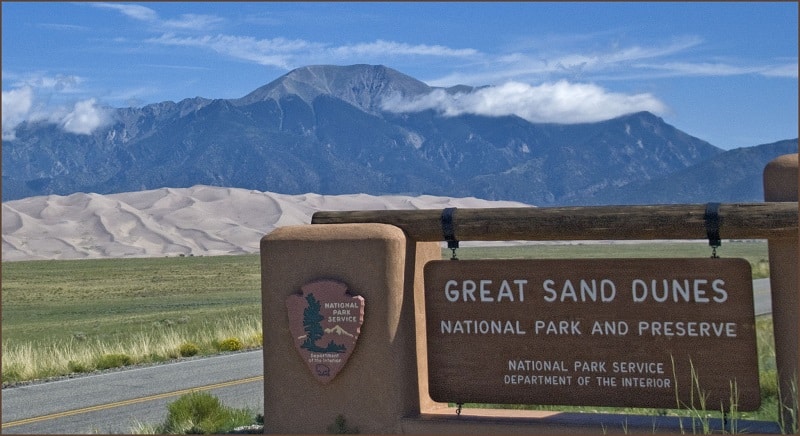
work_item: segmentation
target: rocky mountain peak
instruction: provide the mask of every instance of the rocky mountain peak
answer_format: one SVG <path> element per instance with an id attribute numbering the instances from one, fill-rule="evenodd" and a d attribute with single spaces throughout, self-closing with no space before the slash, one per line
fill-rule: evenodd
<path id="1" fill-rule="evenodd" d="M 329 96 L 349 103 L 369 113 L 379 113 L 382 99 L 398 93 L 404 96 L 414 96 L 430 92 L 432 88 L 418 80 L 382 65 L 370 65 L 361 64 L 348 66 L 316 65 L 298 68 L 241 98 L 234 102 L 238 105 L 246 105 L 265 100 L 278 100 L 289 95 L 298 96 L 308 104 L 321 95 Z"/>

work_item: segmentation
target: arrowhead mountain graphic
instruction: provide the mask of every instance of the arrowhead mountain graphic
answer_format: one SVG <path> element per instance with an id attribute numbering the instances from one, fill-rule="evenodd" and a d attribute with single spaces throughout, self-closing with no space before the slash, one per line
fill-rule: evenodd
<path id="1" fill-rule="evenodd" d="M 345 329 L 338 325 L 336 325 L 333 327 L 324 329 L 325 334 L 326 333 L 333 333 L 339 335 L 345 335 L 351 337 L 353 337 L 353 335 L 347 332 Z"/>

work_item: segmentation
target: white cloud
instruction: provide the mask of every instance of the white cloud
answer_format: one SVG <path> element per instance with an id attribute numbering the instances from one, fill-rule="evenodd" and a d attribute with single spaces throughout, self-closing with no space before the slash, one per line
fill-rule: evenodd
<path id="1" fill-rule="evenodd" d="M 33 106 L 33 89 L 28 86 L 23 87 L 7 91 L 2 91 L 2 140 L 11 140 L 15 138 L 15 128 L 28 117 Z"/>
<path id="2" fill-rule="evenodd" d="M 484 61 L 468 70 L 451 73 L 443 77 L 429 80 L 428 83 L 435 86 L 451 86 L 455 84 L 462 84 L 478 86 L 509 81 L 533 81 L 537 82 L 548 79 L 555 80 L 559 78 L 582 81 L 587 77 L 595 77 L 599 74 L 618 74 L 623 71 L 627 74 L 641 69 L 643 65 L 636 63 L 649 59 L 656 59 L 678 54 L 702 43 L 701 38 L 687 36 L 674 39 L 662 45 L 621 47 L 615 46 L 608 50 L 588 52 L 544 52 L 530 53 L 514 52 L 493 56 L 477 53 L 475 57 Z"/>
<path id="3" fill-rule="evenodd" d="M 221 54 L 267 66 L 289 69 L 311 64 L 332 63 L 347 63 L 351 62 L 364 63 L 367 57 L 378 59 L 388 56 L 422 56 L 446 58 L 451 57 L 470 57 L 479 54 L 475 49 L 454 49 L 439 45 L 413 45 L 390 41 L 378 40 L 374 42 L 340 46 L 331 46 L 326 43 L 320 43 L 297 39 L 276 38 L 266 39 L 259 39 L 251 37 L 219 34 L 214 36 L 179 36 L 173 33 L 166 33 L 156 38 L 149 38 L 147 42 L 164 45 L 193 47 L 210 50 Z"/>
<path id="4" fill-rule="evenodd" d="M 214 25 L 223 21 L 223 19 L 217 16 L 196 14 L 182 14 L 179 19 L 166 20 L 162 22 L 165 27 L 186 30 L 205 30 Z"/>
<path id="5" fill-rule="evenodd" d="M 728 76 L 760 73 L 761 68 L 757 67 L 745 67 L 735 66 L 723 63 L 700 62 L 696 63 L 682 62 L 669 62 L 661 64 L 640 64 L 638 67 L 664 71 L 676 76 Z"/>
<path id="6" fill-rule="evenodd" d="M 197 47 L 207 49 L 236 58 L 254 62 L 263 65 L 284 68 L 290 68 L 290 60 L 296 53 L 322 48 L 321 44 L 313 44 L 303 40 L 290 40 L 282 38 L 262 39 L 225 35 L 194 37 L 180 37 L 170 33 L 162 35 L 157 38 L 152 38 L 146 41 L 153 43 L 165 45 Z"/>
<path id="7" fill-rule="evenodd" d="M 702 44 L 703 40 L 695 36 L 685 36 L 681 37 L 675 38 L 667 45 L 649 47 L 635 46 L 617 50 L 604 57 L 608 63 L 626 62 L 643 59 L 660 58 L 671 55 L 681 53 L 689 49 Z"/>
<path id="8" fill-rule="evenodd" d="M 610 92 L 594 84 L 571 83 L 565 80 L 535 86 L 518 82 L 508 82 L 499 86 L 483 88 L 470 93 L 449 94 L 442 90 L 436 90 L 429 94 L 411 99 L 405 99 L 397 95 L 383 102 L 383 109 L 394 112 L 415 112 L 433 109 L 445 116 L 455 116 L 463 114 L 472 114 L 488 116 L 499 116 L 516 115 L 531 122 L 548 123 L 578 123 L 602 121 L 626 114 L 642 111 L 649 111 L 661 115 L 667 110 L 666 105 L 649 93 L 629 95 Z"/>
<path id="9" fill-rule="evenodd" d="M 104 3 L 92 3 L 92 6 L 116 10 L 129 17 L 141 21 L 152 22 L 158 20 L 158 14 L 152 9 L 138 5 L 115 3 Z"/>
<path id="10" fill-rule="evenodd" d="M 156 11 L 150 8 L 138 5 L 114 3 L 93 3 L 92 5 L 96 7 L 116 10 L 132 19 L 149 23 L 157 28 L 166 29 L 195 30 L 206 30 L 212 25 L 225 21 L 221 18 L 213 15 L 195 14 L 182 14 L 176 19 L 161 19 Z"/>
<path id="11" fill-rule="evenodd" d="M 322 42 L 279 37 L 267 38 L 226 34 L 186 35 L 185 31 L 204 31 L 226 20 L 216 15 L 186 14 L 167 19 L 161 18 L 155 10 L 143 6 L 107 2 L 93 4 L 98 7 L 116 10 L 134 19 L 148 23 L 151 30 L 160 31 L 163 35 L 147 39 L 149 43 L 171 46 L 194 47 L 245 61 L 286 70 L 312 64 L 388 63 L 401 70 L 405 62 L 417 63 L 423 60 L 438 62 L 451 72 L 437 78 L 420 78 L 435 86 L 449 86 L 460 84 L 479 86 L 502 83 L 508 81 L 539 82 L 563 79 L 575 82 L 617 80 L 682 76 L 705 76 L 759 74 L 776 77 L 796 77 L 797 72 L 784 65 L 751 67 L 686 61 L 692 50 L 704 44 L 704 39 L 696 35 L 680 35 L 652 44 L 621 44 L 612 40 L 602 47 L 593 42 L 591 50 L 586 48 L 587 41 L 595 42 L 599 38 L 607 39 L 613 32 L 585 35 L 567 35 L 551 44 L 536 43 L 536 50 L 530 50 L 527 43 L 524 50 L 501 53 L 486 53 L 470 47 L 455 48 L 437 44 L 411 44 L 400 41 L 378 40 L 339 45 Z M 453 64 L 453 60 L 464 60 L 459 66 Z"/>
<path id="12" fill-rule="evenodd" d="M 83 26 L 66 24 L 54 23 L 37 23 L 36 25 L 43 28 L 48 29 L 62 31 L 90 31 L 89 27 Z"/>
<path id="13" fill-rule="evenodd" d="M 75 103 L 73 110 L 63 117 L 60 124 L 64 130 L 71 133 L 89 135 L 96 129 L 107 124 L 109 120 L 106 110 L 98 106 L 95 99 L 90 99 Z"/>
<path id="14" fill-rule="evenodd" d="M 792 78 L 797 79 L 799 70 L 797 60 L 793 61 L 795 62 L 782 65 L 771 66 L 761 71 L 761 74 L 768 77 L 775 77 Z"/>
<path id="15" fill-rule="evenodd" d="M 686 77 L 690 76 L 711 77 L 716 77 L 750 75 L 760 75 L 768 77 L 798 78 L 798 65 L 796 61 L 792 63 L 774 65 L 740 66 L 717 62 L 667 62 L 659 64 L 649 63 L 636 64 L 635 67 L 640 70 L 648 70 L 660 72 L 652 75 L 662 77 Z"/>
<path id="16" fill-rule="evenodd" d="M 82 83 L 83 79 L 77 76 L 71 75 L 62 75 L 60 74 L 55 76 L 35 75 L 24 79 L 24 84 L 39 89 L 44 89 L 67 93 L 73 91 Z"/>
<path id="17" fill-rule="evenodd" d="M 439 45 L 413 45 L 390 41 L 378 40 L 373 42 L 342 46 L 331 49 L 331 52 L 340 57 L 353 57 L 383 55 L 414 55 L 444 57 L 468 57 L 478 55 L 477 51 L 473 49 L 454 49 Z"/>
<path id="18" fill-rule="evenodd" d="M 74 103 L 72 107 L 60 106 L 49 103 L 53 100 L 60 100 L 62 95 L 76 93 L 78 84 L 82 82 L 81 78 L 74 76 L 57 75 L 53 76 L 36 75 L 19 81 L 13 89 L 2 92 L 2 140 L 13 140 L 16 136 L 16 129 L 21 123 L 42 121 L 59 125 L 65 131 L 78 134 L 90 134 L 96 129 L 105 125 L 110 121 L 108 110 L 98 105 L 95 99 L 82 100 Z"/>

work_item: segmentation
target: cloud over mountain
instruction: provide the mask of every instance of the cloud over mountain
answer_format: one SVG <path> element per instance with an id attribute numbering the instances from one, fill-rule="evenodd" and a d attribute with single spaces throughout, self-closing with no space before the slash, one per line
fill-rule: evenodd
<path id="1" fill-rule="evenodd" d="M 22 122 L 35 122 L 42 121 L 57 125 L 65 131 L 71 133 L 88 135 L 97 129 L 106 125 L 111 121 L 110 114 L 110 109 L 100 105 L 95 98 L 82 99 L 69 104 L 64 101 L 70 101 L 68 96 L 79 86 L 82 81 L 81 77 L 60 75 L 54 76 L 37 76 L 19 79 L 12 89 L 2 92 L 2 140 L 13 140 L 16 136 L 16 129 Z"/>
<path id="2" fill-rule="evenodd" d="M 103 108 L 99 107 L 95 99 L 76 102 L 72 111 L 68 113 L 62 118 L 61 123 L 62 128 L 67 132 L 86 135 L 90 134 L 96 129 L 108 123 L 110 119 L 108 112 Z"/>
<path id="3" fill-rule="evenodd" d="M 29 86 L 22 87 L 2 92 L 2 140 L 9 140 L 14 139 L 16 126 L 25 120 L 30 112 L 33 104 L 33 89 Z"/>
<path id="4" fill-rule="evenodd" d="M 640 94 L 628 95 L 610 92 L 596 85 L 591 84 L 571 83 L 565 80 L 535 86 L 517 82 L 508 82 L 502 85 L 482 88 L 468 92 L 449 93 L 442 89 L 437 89 L 425 95 L 406 98 L 397 94 L 383 101 L 382 109 L 398 113 L 434 110 L 446 116 L 458 116 L 464 114 L 491 116 L 502 116 L 515 115 L 533 123 L 581 123 L 602 121 L 630 113 L 646 111 L 656 114 L 663 114 L 667 109 L 666 105 L 650 94 Z"/>

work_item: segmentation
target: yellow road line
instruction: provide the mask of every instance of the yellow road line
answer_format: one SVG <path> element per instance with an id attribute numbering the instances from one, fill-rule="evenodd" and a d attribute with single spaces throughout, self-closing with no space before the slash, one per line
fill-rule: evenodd
<path id="1" fill-rule="evenodd" d="M 182 395 L 196 391 L 210 390 L 254 382 L 264 379 L 262 375 L 249 378 L 225 382 L 187 389 L 137 398 L 106 404 L 77 409 L 58 413 L 14 421 L 1 424 L 3 429 L 21 425 L 86 413 L 114 408 L 138 403 Z"/>

